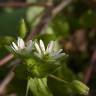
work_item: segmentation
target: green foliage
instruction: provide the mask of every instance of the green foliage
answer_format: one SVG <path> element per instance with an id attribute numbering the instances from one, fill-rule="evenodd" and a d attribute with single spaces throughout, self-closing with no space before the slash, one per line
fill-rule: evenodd
<path id="1" fill-rule="evenodd" d="M 62 34 L 65 38 L 68 37 L 70 29 L 69 23 L 66 17 L 62 16 L 58 16 L 57 19 L 56 17 L 52 24 L 52 27 L 54 31 L 57 36 L 62 36 Z"/>
<path id="2" fill-rule="evenodd" d="M 7 35 L 10 36 L 8 35 L 16 36 L 17 34 L 17 25 L 19 21 L 23 16 L 24 18 L 24 14 L 26 10 L 21 8 L 22 9 L 13 9 L 15 10 L 10 13 L 2 12 L 0 16 L 0 27 L 1 25 L 0 30 L 0 35 L 4 35 L 2 36 Z"/>
<path id="3" fill-rule="evenodd" d="M 81 26 L 82 24 L 83 26 L 88 28 L 95 27 L 96 23 L 96 18 L 95 20 L 96 16 L 96 12 L 95 12 L 90 9 L 82 15 L 80 19 Z"/>

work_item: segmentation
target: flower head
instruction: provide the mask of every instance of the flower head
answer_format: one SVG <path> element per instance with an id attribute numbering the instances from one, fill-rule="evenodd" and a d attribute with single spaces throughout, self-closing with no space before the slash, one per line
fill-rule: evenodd
<path id="1" fill-rule="evenodd" d="M 22 38 L 18 37 L 17 43 L 13 42 L 12 43 L 10 47 L 14 52 L 20 55 L 25 55 L 29 54 L 32 50 L 32 46 L 33 46 L 32 40 L 30 40 L 25 44 L 24 40 Z"/>
<path id="2" fill-rule="evenodd" d="M 37 41 L 36 43 L 35 41 L 35 47 L 37 52 L 34 53 L 37 57 L 45 59 L 44 58 L 45 56 L 47 60 L 54 60 L 58 59 L 66 54 L 64 53 L 60 53 L 64 50 L 62 49 L 56 50 L 54 49 L 55 43 L 54 41 L 50 41 L 46 49 L 45 46 L 42 40 L 40 40 L 38 45 Z"/>

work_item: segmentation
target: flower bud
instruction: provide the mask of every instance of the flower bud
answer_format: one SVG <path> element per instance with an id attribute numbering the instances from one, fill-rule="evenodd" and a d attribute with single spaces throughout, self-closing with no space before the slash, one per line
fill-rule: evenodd
<path id="1" fill-rule="evenodd" d="M 18 35 L 23 38 L 26 36 L 27 30 L 26 25 L 24 19 L 21 19 L 18 27 L 19 27 L 18 30 Z"/>
<path id="2" fill-rule="evenodd" d="M 74 80 L 73 79 L 72 84 L 73 89 L 76 89 L 74 90 L 81 94 L 86 95 L 88 95 L 89 91 L 89 89 L 85 84 L 80 81 L 76 80 Z"/>

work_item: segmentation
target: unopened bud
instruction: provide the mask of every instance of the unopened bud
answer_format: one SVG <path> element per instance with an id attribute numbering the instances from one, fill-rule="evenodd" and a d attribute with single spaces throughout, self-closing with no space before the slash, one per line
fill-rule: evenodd
<path id="1" fill-rule="evenodd" d="M 72 85 L 75 90 L 79 93 L 84 95 L 88 95 L 89 91 L 89 89 L 85 84 L 80 81 L 76 80 L 74 80 L 73 82 L 72 80 Z"/>

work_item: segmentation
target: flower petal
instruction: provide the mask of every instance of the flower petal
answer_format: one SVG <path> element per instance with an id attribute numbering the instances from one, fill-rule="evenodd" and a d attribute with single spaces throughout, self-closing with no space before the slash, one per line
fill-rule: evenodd
<path id="1" fill-rule="evenodd" d="M 59 49 L 59 51 L 55 52 L 54 51 L 52 55 L 55 56 L 60 54 L 63 50 L 64 49 Z"/>
<path id="2" fill-rule="evenodd" d="M 41 50 L 38 44 L 35 42 L 35 44 L 34 44 L 38 53 L 41 54 Z"/>
<path id="3" fill-rule="evenodd" d="M 23 39 L 19 37 L 18 36 L 18 41 L 17 42 L 18 46 L 20 49 L 24 49 L 25 45 Z"/>
<path id="4" fill-rule="evenodd" d="M 46 50 L 47 53 L 51 53 L 53 49 L 54 45 L 54 41 L 53 41 L 49 42 L 49 43 Z"/>
<path id="5" fill-rule="evenodd" d="M 59 54 L 55 56 L 52 57 L 55 59 L 56 59 L 60 58 L 66 54 L 64 53 L 60 53 L 62 54 Z"/>
<path id="6" fill-rule="evenodd" d="M 12 46 L 12 48 L 16 49 L 14 50 L 19 50 L 18 46 L 13 42 L 12 43 L 13 48 Z"/>
<path id="7" fill-rule="evenodd" d="M 32 40 L 30 40 L 25 44 L 28 46 L 32 46 Z"/>
<path id="8" fill-rule="evenodd" d="M 40 40 L 40 47 L 43 53 L 45 53 L 45 48 L 44 44 L 42 40 Z"/>
<path id="9" fill-rule="evenodd" d="M 18 51 L 11 45 L 10 46 L 11 50 L 13 50 L 14 52 Z"/>
<path id="10" fill-rule="evenodd" d="M 26 44 L 26 49 L 29 51 L 33 50 L 32 49 L 33 44 L 32 40 L 29 40 Z"/>

